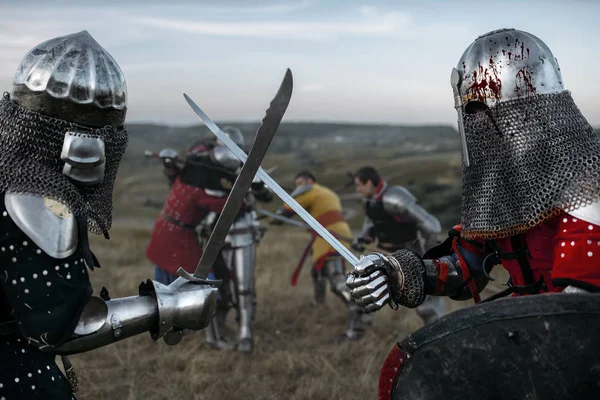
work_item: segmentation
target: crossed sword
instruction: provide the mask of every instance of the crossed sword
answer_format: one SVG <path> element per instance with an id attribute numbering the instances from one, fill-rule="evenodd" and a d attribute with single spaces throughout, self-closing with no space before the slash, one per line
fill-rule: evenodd
<path id="1" fill-rule="evenodd" d="M 293 88 L 293 80 L 291 71 L 287 69 L 283 80 L 264 117 L 260 126 L 257 131 L 253 145 L 248 155 L 234 143 L 200 108 L 185 92 L 184 97 L 193 110 L 213 134 L 244 164 L 237 177 L 222 211 L 213 230 L 194 273 L 190 274 L 182 268 L 178 269 L 177 274 L 191 281 L 215 283 L 206 279 L 211 268 L 216 260 L 231 226 L 239 212 L 246 194 L 255 176 L 259 177 L 265 184 L 319 235 L 339 253 L 350 265 L 355 266 L 359 259 L 318 222 L 260 167 L 276 131 L 289 104 Z"/>

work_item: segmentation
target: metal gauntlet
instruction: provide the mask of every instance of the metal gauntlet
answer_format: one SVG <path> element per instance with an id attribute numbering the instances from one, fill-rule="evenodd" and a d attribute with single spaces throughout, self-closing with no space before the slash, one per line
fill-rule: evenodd
<path id="1" fill-rule="evenodd" d="M 42 350 L 62 354 L 73 354 L 91 350 L 149 331 L 154 340 L 164 337 L 166 343 L 172 345 L 177 344 L 183 335 L 183 330 L 199 330 L 207 326 L 215 309 L 217 297 L 217 288 L 208 285 L 191 282 L 183 278 L 179 278 L 168 286 L 150 280 L 140 285 L 140 295 L 110 300 L 104 300 L 98 297 L 92 297 L 84 309 L 71 339 L 58 347 L 40 346 Z"/>
<path id="2" fill-rule="evenodd" d="M 375 252 L 360 259 L 356 265 L 354 271 L 349 274 L 346 283 L 350 290 L 354 302 L 364 308 L 364 312 L 372 312 L 378 310 L 388 303 L 394 310 L 400 305 L 410 308 L 416 308 L 425 300 L 425 268 L 421 259 L 415 252 L 408 250 L 400 250 L 387 257 Z"/>

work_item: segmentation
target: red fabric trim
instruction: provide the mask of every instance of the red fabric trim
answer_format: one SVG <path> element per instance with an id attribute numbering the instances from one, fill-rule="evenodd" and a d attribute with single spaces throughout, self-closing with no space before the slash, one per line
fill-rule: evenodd
<path id="1" fill-rule="evenodd" d="M 387 184 L 383 179 L 380 179 L 380 181 L 375 190 L 375 199 L 377 202 L 381 201 L 381 199 L 386 190 L 388 185 Z"/>
<path id="2" fill-rule="evenodd" d="M 462 272 L 463 282 L 467 282 L 470 291 L 472 296 L 475 303 L 478 303 L 481 299 L 479 294 L 477 290 L 476 283 L 471 279 L 470 272 L 468 265 L 461 254 L 458 249 L 458 242 L 459 238 L 455 238 L 452 242 L 452 247 L 459 260 L 458 265 Z M 461 247 L 463 244 L 461 242 Z"/>
<path id="3" fill-rule="evenodd" d="M 433 261 L 436 267 L 438 275 L 438 279 L 436 285 L 436 294 L 442 294 L 448 277 L 449 271 L 449 267 L 447 263 L 442 262 L 438 259 L 434 259 Z"/>
<path id="4" fill-rule="evenodd" d="M 483 249 L 478 248 L 465 240 L 461 240 L 460 246 L 471 253 L 475 254 L 476 255 L 481 258 L 485 258 L 487 254 L 482 250 Z"/>
<path id="5" fill-rule="evenodd" d="M 309 254 L 311 248 L 313 244 L 316 239 L 316 235 L 312 235 L 311 239 L 303 252 L 302 256 L 293 273 L 291 279 L 291 284 L 292 286 L 296 286 L 298 281 L 299 276 L 303 266 Z"/>
<path id="6" fill-rule="evenodd" d="M 316 219 L 323 227 L 327 227 L 336 223 L 343 222 L 344 220 L 343 214 L 342 214 L 341 210 L 331 210 L 322 214 L 317 218 Z"/>
<path id="7" fill-rule="evenodd" d="M 406 359 L 406 355 L 397 343 L 388 355 L 382 367 L 378 384 L 378 400 L 392 400 L 392 393 L 394 382 L 400 370 Z"/>
<path id="8" fill-rule="evenodd" d="M 335 251 L 330 251 L 318 259 L 318 260 L 314 267 L 317 271 L 321 271 L 328 257 L 335 256 L 340 255 Z"/>

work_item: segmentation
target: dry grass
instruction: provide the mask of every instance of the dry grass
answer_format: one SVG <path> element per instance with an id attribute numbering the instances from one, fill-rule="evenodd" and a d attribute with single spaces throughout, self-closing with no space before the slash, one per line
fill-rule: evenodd
<path id="1" fill-rule="evenodd" d="M 336 345 L 331 342 L 343 331 L 347 312 L 337 298 L 328 293 L 327 305 L 320 309 L 309 308 L 312 289 L 307 267 L 297 288 L 289 285 L 291 271 L 308 237 L 292 228 L 276 227 L 270 230 L 259 247 L 256 276 L 258 310 L 255 322 L 256 344 L 254 353 L 250 355 L 212 350 L 205 346 L 200 333 L 185 337 L 179 345 L 171 347 L 161 341 L 154 343 L 148 335 L 131 338 L 107 347 L 71 357 L 80 377 L 81 390 L 78 396 L 82 399 L 246 399 L 374 399 L 380 365 L 395 341 L 422 325 L 413 310 L 392 311 L 388 308 L 377 315 L 373 326 L 362 341 Z M 92 245 L 104 266 L 91 275 L 97 292 L 105 285 L 113 298 L 135 294 L 138 283 L 152 276 L 152 266 L 145 258 L 144 251 L 149 235 L 146 229 L 120 227 L 116 225 L 109 242 L 96 237 Z"/>
<path id="2" fill-rule="evenodd" d="M 376 399 L 377 381 L 381 364 L 394 343 L 420 327 L 422 323 L 413 310 L 404 309 L 395 312 L 387 308 L 377 314 L 373 325 L 361 341 L 336 345 L 331 342 L 344 330 L 347 309 L 329 292 L 326 306 L 317 310 L 307 306 L 312 298 L 312 286 L 306 265 L 298 287 L 290 286 L 290 274 L 309 238 L 306 233 L 286 227 L 272 227 L 267 233 L 258 249 L 256 280 L 258 307 L 254 326 L 256 338 L 255 352 L 250 355 L 229 351 L 215 351 L 205 346 L 200 333 L 185 337 L 179 345 L 171 347 L 161 341 L 153 342 L 148 334 L 128 339 L 110 346 L 72 357 L 80 379 L 80 399 L 344 399 Z M 115 189 L 116 211 L 110 242 L 98 237 L 92 238 L 92 247 L 103 266 L 91 274 L 96 294 L 106 285 L 112 297 L 136 295 L 138 283 L 153 276 L 153 267 L 145 257 L 145 250 L 156 211 L 141 208 L 137 196 L 146 193 L 159 197 L 166 195 L 166 186 L 153 183 L 165 181 L 157 170 L 142 171 L 138 177 L 121 179 Z M 444 178 L 450 166 L 454 166 L 456 155 L 419 158 L 417 162 L 373 160 L 372 164 L 384 167 L 386 173 L 400 173 L 400 181 L 420 175 L 431 181 Z M 327 180 L 343 175 L 347 166 L 335 163 Z M 472 304 L 447 301 L 447 311 Z M 282 165 L 280 172 L 287 179 L 293 170 Z M 272 160 L 280 166 L 282 160 Z M 232 317 L 230 326 L 236 327 Z"/>

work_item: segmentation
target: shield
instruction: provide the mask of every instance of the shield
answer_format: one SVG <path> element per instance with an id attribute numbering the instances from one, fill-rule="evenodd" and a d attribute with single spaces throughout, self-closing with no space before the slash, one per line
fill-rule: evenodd
<path id="1" fill-rule="evenodd" d="M 482 304 L 456 311 L 415 332 L 394 348 L 383 366 L 379 384 L 379 399 L 427 400 L 476 399 L 600 399 L 600 294 L 565 293 L 515 297 Z"/>

